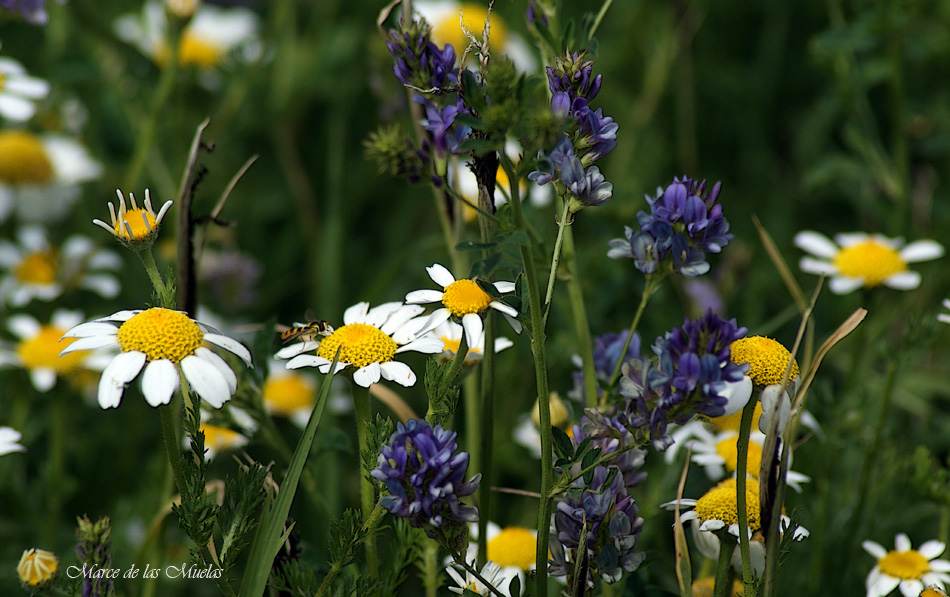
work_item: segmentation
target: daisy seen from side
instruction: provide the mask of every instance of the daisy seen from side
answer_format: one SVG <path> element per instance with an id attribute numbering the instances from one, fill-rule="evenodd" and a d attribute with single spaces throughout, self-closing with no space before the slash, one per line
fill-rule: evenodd
<path id="1" fill-rule="evenodd" d="M 63 356 L 78 350 L 118 348 L 119 352 L 105 368 L 99 381 L 98 402 L 103 409 L 118 407 L 128 384 L 141 374 L 141 388 L 147 402 L 154 407 L 169 403 L 183 376 L 195 393 L 212 408 L 219 408 L 232 397 L 237 387 L 237 377 L 227 362 L 207 346 L 213 345 L 237 355 L 248 367 L 252 367 L 250 351 L 237 341 L 217 333 L 179 311 L 157 307 L 144 310 L 123 310 L 109 316 L 80 324 L 67 331 L 63 337 L 78 339 L 62 351 Z"/>
<path id="2" fill-rule="evenodd" d="M 406 303 L 411 304 L 440 303 L 444 305 L 433 312 L 418 331 L 419 334 L 424 334 L 450 318 L 460 320 L 468 346 L 476 346 L 484 330 L 482 318 L 489 308 L 497 310 L 504 315 L 516 333 L 520 333 L 522 326 L 517 319 L 518 311 L 509 305 L 494 298 L 474 279 L 457 279 L 449 270 L 440 264 L 436 263 L 426 269 L 431 279 L 443 289 L 439 291 L 426 289 L 413 291 L 406 295 Z M 512 282 L 499 281 L 491 284 L 498 293 L 504 294 L 514 292 L 516 285 Z"/>
<path id="3" fill-rule="evenodd" d="M 127 206 L 125 197 L 121 190 L 115 189 L 118 200 L 115 206 L 109 201 L 110 224 L 98 219 L 94 219 L 93 223 L 109 232 L 119 241 L 131 248 L 150 247 L 157 237 L 162 221 L 173 204 L 171 200 L 166 201 L 156 213 L 152 206 L 149 188 L 145 190 L 145 200 L 141 208 L 137 203 L 133 193 L 129 192 L 129 203 L 131 207 Z"/>
<path id="4" fill-rule="evenodd" d="M 9 57 L 0 57 L 0 116 L 7 120 L 17 122 L 24 122 L 30 119 L 36 112 L 35 102 L 44 98 L 48 95 L 50 86 L 45 80 L 29 75 L 21 63 Z"/>
<path id="5" fill-rule="evenodd" d="M 749 336 L 733 341 L 730 346 L 730 359 L 734 364 L 749 365 L 749 369 L 741 381 L 727 383 L 725 389 L 721 393 L 731 401 L 736 400 L 745 404 L 752 396 L 754 391 L 759 391 L 758 397 L 763 411 L 758 421 L 758 428 L 763 433 L 767 433 L 773 416 L 778 416 L 778 429 L 780 436 L 786 427 L 791 408 L 790 394 L 794 395 L 800 368 L 789 351 L 779 341 L 763 336 Z M 791 360 L 791 365 L 787 387 L 782 390 L 782 381 Z"/>
<path id="6" fill-rule="evenodd" d="M 16 568 L 19 579 L 26 586 L 32 589 L 38 588 L 49 582 L 55 575 L 58 569 L 59 561 L 55 554 L 49 551 L 37 548 L 31 548 L 24 551 Z"/>
<path id="7" fill-rule="evenodd" d="M 940 541 L 932 540 L 924 543 L 917 549 L 913 549 L 909 536 L 901 532 L 895 539 L 895 549 L 888 550 L 878 543 L 868 540 L 862 542 L 862 548 L 877 560 L 866 581 L 867 597 L 885 597 L 898 587 L 903 597 L 917 597 L 927 586 L 932 585 L 945 589 L 950 582 L 950 562 L 936 558 L 945 552 L 946 545 Z"/>
<path id="8" fill-rule="evenodd" d="M 918 287 L 921 282 L 920 273 L 908 270 L 908 264 L 936 259 L 945 255 L 943 246 L 932 240 L 919 240 L 906 245 L 901 238 L 889 238 L 879 234 L 870 234 L 859 232 L 837 234 L 833 241 L 820 233 L 812 231 L 801 231 L 794 237 L 794 244 L 811 255 L 800 259 L 800 268 L 807 273 L 830 275 L 829 288 L 836 294 L 847 294 L 861 288 L 869 289 L 881 285 L 900 290 L 910 290 Z"/>
<path id="9" fill-rule="evenodd" d="M 395 359 L 397 354 L 412 351 L 428 354 L 439 354 L 444 348 L 442 341 L 432 337 L 420 337 L 418 332 L 421 322 L 417 317 L 423 311 L 423 307 L 395 302 L 381 304 L 371 309 L 368 302 L 361 302 L 348 308 L 344 313 L 344 325 L 337 328 L 328 336 L 288 345 L 275 355 L 277 359 L 289 359 L 286 368 L 315 367 L 322 373 L 328 373 L 338 348 L 340 352 L 336 372 L 349 368 L 353 369 L 353 382 L 363 387 L 368 387 L 382 378 L 407 387 L 416 384 L 416 375 L 409 366 Z M 315 350 L 315 354 L 305 354 Z"/>

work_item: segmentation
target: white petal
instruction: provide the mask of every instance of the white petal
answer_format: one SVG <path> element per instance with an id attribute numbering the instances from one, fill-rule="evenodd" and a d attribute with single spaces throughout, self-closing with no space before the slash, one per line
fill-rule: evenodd
<path id="1" fill-rule="evenodd" d="M 436 354 L 444 351 L 444 342 L 440 339 L 429 336 L 426 336 L 412 341 L 400 347 L 396 350 L 397 355 L 399 353 L 412 351 L 427 354 Z"/>
<path id="2" fill-rule="evenodd" d="M 413 291 L 407 294 L 405 298 L 405 302 L 411 304 L 421 304 L 441 302 L 443 298 L 443 292 L 429 289 L 422 289 Z"/>
<path id="3" fill-rule="evenodd" d="M 221 408 L 231 397 L 228 382 L 217 368 L 209 362 L 196 356 L 186 356 L 180 363 L 181 369 L 192 389 L 210 406 L 214 408 Z"/>
<path id="4" fill-rule="evenodd" d="M 516 318 L 518 315 L 518 311 L 512 307 L 502 302 L 498 301 L 492 301 L 490 304 L 491 307 L 500 312 L 510 317 Z"/>
<path id="5" fill-rule="evenodd" d="M 11 121 L 20 122 L 24 122 L 30 119 L 36 113 L 36 108 L 33 103 L 25 99 L 18 97 L 4 94 L 0 96 L 0 115 Z"/>
<path id="6" fill-rule="evenodd" d="M 392 336 L 403 327 L 411 320 L 425 310 L 421 305 L 402 305 L 401 308 L 394 312 L 393 311 L 381 326 L 380 330 L 387 335 Z M 419 323 L 415 323 L 412 327 L 417 327 Z"/>
<path id="7" fill-rule="evenodd" d="M 504 314 L 505 319 L 507 320 L 516 334 L 520 334 L 523 328 L 520 321 L 514 317 Z"/>
<path id="8" fill-rule="evenodd" d="M 173 394 L 178 388 L 180 383 L 178 370 L 170 360 L 160 359 L 148 363 L 144 370 L 141 380 L 141 389 L 148 404 L 153 407 L 167 404 L 171 401 Z"/>
<path id="9" fill-rule="evenodd" d="M 887 555 L 887 550 L 881 545 L 873 541 L 865 540 L 861 544 L 864 549 L 871 555 L 876 559 L 881 559 Z"/>
<path id="10" fill-rule="evenodd" d="M 920 580 L 902 580 L 899 585 L 901 593 L 905 597 L 918 597 L 925 587 Z"/>
<path id="11" fill-rule="evenodd" d="M 854 233 L 840 233 L 835 235 L 834 239 L 842 248 L 851 246 L 862 243 L 867 242 L 873 238 L 872 236 L 862 232 L 856 232 Z M 887 242 L 883 244 L 890 246 Z"/>
<path id="12" fill-rule="evenodd" d="M 900 290 L 911 290 L 917 288 L 921 282 L 921 276 L 918 272 L 910 271 L 904 271 L 890 276 L 882 282 L 888 287 Z"/>
<path id="13" fill-rule="evenodd" d="M 345 325 L 356 323 L 363 323 L 369 308 L 369 302 L 360 302 L 346 309 L 344 313 L 343 320 Z"/>
<path id="14" fill-rule="evenodd" d="M 109 316 L 98 319 L 94 321 L 103 322 L 111 321 L 118 322 L 123 322 L 127 321 L 137 314 L 142 312 L 142 310 L 121 310 Z"/>
<path id="15" fill-rule="evenodd" d="M 493 282 L 493 284 L 499 293 L 509 293 L 514 292 L 516 286 L 514 282 L 504 281 Z"/>
<path id="16" fill-rule="evenodd" d="M 496 353 L 500 352 L 514 345 L 512 341 L 504 337 L 500 337 L 495 339 L 494 345 L 494 349 Z"/>
<path id="17" fill-rule="evenodd" d="M 37 390 L 44 393 L 53 388 L 56 382 L 56 374 L 52 369 L 44 367 L 40 367 L 32 370 L 30 373 L 31 382 Z"/>
<path id="18" fill-rule="evenodd" d="M 742 410 L 748 402 L 752 394 L 753 388 L 753 383 L 750 377 L 744 375 L 743 379 L 737 382 L 727 382 L 725 389 L 718 393 L 727 399 L 723 416 L 728 416 L 736 413 Z"/>
<path id="19" fill-rule="evenodd" d="M 62 329 L 71 329 L 82 323 L 84 318 L 81 312 L 76 310 L 58 309 L 52 314 L 51 321 L 53 325 Z"/>
<path id="20" fill-rule="evenodd" d="M 313 341 L 308 341 L 291 344 L 279 350 L 274 356 L 278 359 L 288 359 L 307 351 L 313 350 L 319 347 L 319 342 Z"/>
<path id="21" fill-rule="evenodd" d="M 440 308 L 430 314 L 430 315 L 416 332 L 416 335 L 421 335 L 433 329 L 450 318 L 451 314 L 447 308 Z"/>
<path id="22" fill-rule="evenodd" d="M 945 251 L 942 245 L 932 240 L 922 240 L 913 242 L 901 249 L 899 253 L 901 258 L 906 262 L 916 262 L 932 260 L 943 256 Z"/>
<path id="23" fill-rule="evenodd" d="M 416 380 L 416 376 L 409 366 L 403 363 L 396 361 L 390 361 L 380 365 L 380 372 L 383 378 L 400 384 L 405 387 L 409 387 L 415 384 Z"/>
<path id="24" fill-rule="evenodd" d="M 248 367 L 253 368 L 250 352 L 242 344 L 231 338 L 226 336 L 215 334 L 204 334 L 203 339 L 227 350 L 233 353 L 242 359 Z"/>
<path id="25" fill-rule="evenodd" d="M 315 356 L 310 354 L 298 355 L 288 361 L 286 365 L 286 369 L 295 369 L 303 367 L 315 367 L 328 364 L 325 358 Z"/>
<path id="26" fill-rule="evenodd" d="M 110 347 L 118 346 L 117 335 L 100 335 L 81 338 L 71 343 L 60 352 L 60 356 L 73 352 L 81 350 L 93 350 Z"/>
<path id="27" fill-rule="evenodd" d="M 907 551 L 912 549 L 912 544 L 907 534 L 901 533 L 895 536 L 895 547 L 896 551 L 902 552 Z"/>
<path id="28" fill-rule="evenodd" d="M 365 318 L 363 323 L 379 328 L 383 326 L 391 315 L 395 313 L 404 306 L 402 302 L 388 302 L 377 306 L 369 310 Z"/>
<path id="29" fill-rule="evenodd" d="M 19 314 L 8 317 L 7 328 L 20 339 L 26 339 L 31 338 L 39 334 L 42 326 L 34 317 L 26 314 Z"/>
<path id="30" fill-rule="evenodd" d="M 209 349 L 201 347 L 196 350 L 196 356 L 205 360 L 214 365 L 226 380 L 228 384 L 230 392 L 233 395 L 237 388 L 237 378 L 234 372 L 224 359 Z"/>
<path id="31" fill-rule="evenodd" d="M 444 288 L 447 287 L 456 281 L 456 279 L 452 273 L 445 267 L 440 264 L 436 263 L 431 266 L 426 268 L 430 277 L 435 283 Z"/>
<path id="32" fill-rule="evenodd" d="M 806 273 L 832 275 L 838 273 L 838 269 L 833 263 L 809 257 L 802 257 L 799 263 L 799 268 Z"/>
<path id="33" fill-rule="evenodd" d="M 476 346 L 482 338 L 483 330 L 483 323 L 480 315 L 470 313 L 464 315 L 462 319 L 462 324 L 465 334 L 466 341 L 469 348 Z"/>
<path id="34" fill-rule="evenodd" d="M 930 540 L 920 546 L 917 551 L 928 560 L 935 558 L 942 554 L 946 550 L 946 545 L 942 542 L 934 540 Z"/>
<path id="35" fill-rule="evenodd" d="M 114 252 L 106 250 L 99 250 L 92 254 L 87 264 L 88 269 L 93 270 L 101 270 L 105 269 L 112 270 L 116 270 L 121 269 L 123 262 L 121 258 Z"/>
<path id="36" fill-rule="evenodd" d="M 353 379 L 356 384 L 367 388 L 374 383 L 378 382 L 381 375 L 380 364 L 377 362 L 373 362 L 366 366 L 358 369 L 353 375 Z"/>
<path id="37" fill-rule="evenodd" d="M 85 289 L 90 290 L 105 298 L 110 299 L 116 297 L 120 290 L 120 285 L 118 281 L 114 276 L 106 274 L 89 274 L 83 277 L 80 286 Z"/>
<path id="38" fill-rule="evenodd" d="M 41 99 L 48 94 L 50 88 L 49 83 L 39 78 L 27 76 L 22 76 L 15 78 L 8 78 L 5 82 L 4 91 L 8 91 L 30 99 Z"/>
<path id="39" fill-rule="evenodd" d="M 833 293 L 840 295 L 848 294 L 860 288 L 864 285 L 864 279 L 840 276 L 834 276 L 829 283 L 829 287 Z"/>
<path id="40" fill-rule="evenodd" d="M 773 417 L 778 415 L 778 422 L 777 426 L 778 434 L 782 435 L 786 427 L 791 407 L 790 400 L 787 393 L 782 391 L 780 383 L 767 386 L 763 390 L 760 399 L 762 405 L 763 413 L 759 420 L 759 429 L 762 433 L 767 434 Z"/>
<path id="41" fill-rule="evenodd" d="M 20 229 L 18 233 L 18 239 L 21 246 L 31 251 L 41 251 L 49 248 L 49 243 L 46 234 L 43 229 L 38 226 L 27 226 Z"/>
<path id="42" fill-rule="evenodd" d="M 128 383 L 138 375 L 146 361 L 146 354 L 136 351 L 121 353 L 114 357 L 103 372 L 99 382 L 98 395 L 98 402 L 101 408 L 105 409 L 117 407 L 121 401 L 124 390 Z"/>
<path id="43" fill-rule="evenodd" d="M 835 257 L 839 252 L 839 247 L 827 237 L 819 233 L 812 231 L 802 231 L 795 235 L 794 242 L 795 246 L 816 256 L 830 259 Z"/>

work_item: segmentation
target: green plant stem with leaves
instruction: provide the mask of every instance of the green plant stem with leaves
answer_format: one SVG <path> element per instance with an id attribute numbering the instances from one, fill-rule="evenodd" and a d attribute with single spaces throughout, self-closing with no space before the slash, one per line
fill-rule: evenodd
<path id="1" fill-rule="evenodd" d="M 363 454 L 369 450 L 368 423 L 372 422 L 371 405 L 371 400 L 369 388 L 356 388 L 354 392 L 354 407 L 356 418 L 358 442 L 360 458 L 360 483 L 361 503 L 364 525 L 369 522 L 376 503 L 375 496 L 375 487 L 372 481 L 368 477 L 368 471 L 363 471 L 362 460 Z M 366 556 L 369 573 L 373 579 L 379 579 L 379 561 L 375 537 L 371 533 L 365 540 Z"/>
<path id="2" fill-rule="evenodd" d="M 569 228 L 572 222 L 572 216 L 569 210 L 569 202 L 565 196 L 561 194 L 560 198 L 563 205 L 561 216 L 558 220 L 558 230 L 553 251 L 543 307 L 544 309 L 544 322 L 546 323 L 552 299 L 555 282 L 560 261 L 561 253 L 565 230 Z"/>
<path id="3" fill-rule="evenodd" d="M 736 470 L 738 471 L 736 479 L 737 503 L 737 509 L 739 532 L 739 545 L 742 564 L 745 593 L 749 595 L 754 595 L 753 576 L 750 553 L 750 546 L 748 532 L 748 506 L 746 502 L 748 447 L 755 407 L 758 401 L 757 393 L 753 395 L 743 409 L 741 418 L 737 443 L 737 461 Z"/>
<path id="4" fill-rule="evenodd" d="M 625 359 L 629 346 L 630 339 L 636 331 L 643 314 L 648 303 L 653 294 L 657 291 L 662 280 L 663 276 L 656 273 L 645 275 L 645 282 L 643 292 L 638 306 L 631 323 L 628 329 L 627 340 L 623 345 L 620 355 L 612 373 L 608 384 L 608 388 L 615 388 L 621 374 L 622 365 Z"/>
<path id="5" fill-rule="evenodd" d="M 731 561 L 736 545 L 731 536 L 725 528 L 716 532 L 719 538 L 720 546 L 719 555 L 716 568 L 714 597 L 727 597 L 732 594 L 731 590 L 734 578 Z M 755 593 L 749 593 L 750 596 Z"/>
<path id="6" fill-rule="evenodd" d="M 375 529 L 385 516 L 386 511 L 381 505 L 377 503 L 364 523 L 362 529 L 361 535 L 348 544 L 346 552 L 338 561 L 334 561 L 317 591 L 315 597 L 324 597 L 330 593 L 333 582 L 343 568 L 343 563 L 347 561 L 351 552 L 365 539 L 359 539 L 372 536 Z"/>
<path id="7" fill-rule="evenodd" d="M 592 408 L 597 406 L 598 391 L 596 373 L 593 355 L 593 345 L 580 276 L 580 269 L 578 264 L 574 241 L 573 228 L 568 228 L 565 233 L 563 253 L 568 269 L 567 286 L 571 310 L 573 317 L 577 342 L 576 348 L 581 357 L 584 380 L 584 402 L 587 407 Z"/>

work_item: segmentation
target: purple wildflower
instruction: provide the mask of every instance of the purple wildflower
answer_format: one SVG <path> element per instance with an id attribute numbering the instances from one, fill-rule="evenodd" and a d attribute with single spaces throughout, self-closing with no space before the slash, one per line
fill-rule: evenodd
<path id="1" fill-rule="evenodd" d="M 546 67 L 549 86 L 552 93 L 565 92 L 569 95 L 572 101 L 576 98 L 582 98 L 588 101 L 593 100 L 599 92 L 602 82 L 602 74 L 593 76 L 593 61 L 585 60 L 586 52 L 576 53 L 566 52 L 564 57 L 556 57 L 555 65 Z"/>
<path id="2" fill-rule="evenodd" d="M 432 427 L 422 419 L 412 419 L 404 426 L 400 421 L 388 444 L 381 449 L 377 466 L 371 473 L 372 477 L 384 483 L 390 495 L 380 498 L 380 504 L 393 514 L 406 519 L 414 526 L 424 528 L 430 533 L 433 526 L 437 529 L 447 524 L 478 521 L 478 512 L 476 508 L 462 504 L 459 499 L 473 494 L 482 476 L 478 474 L 464 482 L 469 460 L 468 452 L 457 452 L 457 434 L 440 426 Z"/>
<path id="3" fill-rule="evenodd" d="M 571 158 L 574 158 L 574 147 L 570 140 L 566 135 L 562 135 L 553 149 L 549 154 L 539 153 L 537 165 L 538 169 L 528 174 L 528 179 L 533 181 L 540 185 L 546 184 L 557 178 L 562 176 L 562 172 L 569 167 Z"/>
<path id="4" fill-rule="evenodd" d="M 387 48 L 395 60 L 394 73 L 402 84 L 422 88 L 442 88 L 457 83 L 458 72 L 455 65 L 456 59 L 454 48 L 448 43 L 440 50 L 429 38 L 429 27 L 422 22 L 416 21 L 411 24 L 407 30 L 390 30 Z"/>
<path id="5" fill-rule="evenodd" d="M 25 20 L 35 25 L 45 25 L 48 21 L 48 15 L 45 9 L 45 0 L 0 0 L 0 7 L 9 10 L 17 10 L 21 13 Z M 64 4 L 66 0 L 59 0 L 60 4 Z"/>
<path id="6" fill-rule="evenodd" d="M 618 417 L 609 418 L 595 409 L 588 409 L 579 422 L 573 426 L 573 438 L 575 445 L 579 445 L 586 438 L 591 438 L 591 448 L 601 448 L 601 456 L 615 455 L 605 464 L 619 468 L 624 485 L 628 488 L 639 485 L 648 475 L 640 469 L 644 466 L 646 453 L 643 449 L 629 448 L 637 443 L 633 434 L 626 428 Z M 573 475 L 580 472 L 579 464 L 574 464 L 579 470 L 572 470 Z"/>

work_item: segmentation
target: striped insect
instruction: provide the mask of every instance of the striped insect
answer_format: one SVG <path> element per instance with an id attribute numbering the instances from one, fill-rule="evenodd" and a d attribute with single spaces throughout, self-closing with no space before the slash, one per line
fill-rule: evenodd
<path id="1" fill-rule="evenodd" d="M 309 341 L 313 340 L 317 335 L 328 336 L 333 333 L 334 329 L 328 322 L 321 320 L 317 320 L 311 308 L 305 314 L 308 323 L 302 324 L 298 324 L 294 327 L 285 331 L 281 332 L 280 337 L 284 344 L 286 344 L 294 340 Z"/>

